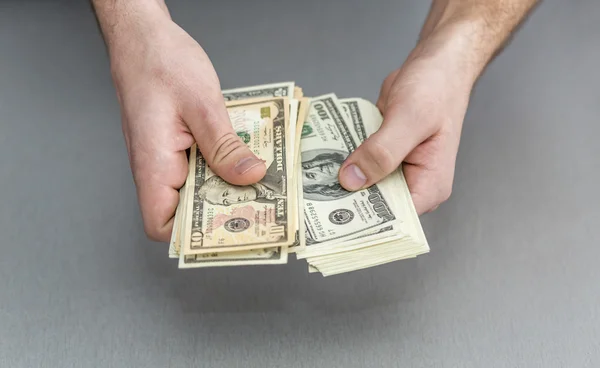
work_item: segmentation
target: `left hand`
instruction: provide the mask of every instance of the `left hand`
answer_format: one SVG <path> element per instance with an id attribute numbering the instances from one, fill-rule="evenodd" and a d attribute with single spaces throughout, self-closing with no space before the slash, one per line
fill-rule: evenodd
<path id="1" fill-rule="evenodd" d="M 461 51 L 462 41 L 450 33 L 438 35 L 434 35 L 423 42 L 413 51 L 403 66 L 389 75 L 383 83 L 377 105 L 384 117 L 381 127 L 358 147 L 347 159 L 340 169 L 339 179 L 342 186 L 349 190 L 357 190 L 377 183 L 404 163 L 403 169 L 418 215 L 434 210 L 449 198 L 452 190 L 456 159 L 462 127 L 472 87 L 480 71 L 479 67 L 466 61 Z"/>

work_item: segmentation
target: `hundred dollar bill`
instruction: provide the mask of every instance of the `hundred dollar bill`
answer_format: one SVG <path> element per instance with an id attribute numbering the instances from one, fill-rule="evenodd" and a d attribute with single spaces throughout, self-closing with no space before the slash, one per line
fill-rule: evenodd
<path id="1" fill-rule="evenodd" d="M 377 184 L 365 189 L 354 192 L 347 191 L 339 184 L 338 177 L 339 169 L 350 153 L 356 149 L 358 139 L 348 123 L 342 108 L 334 94 L 328 94 L 311 99 L 308 117 L 303 126 L 301 138 L 301 156 L 306 245 L 306 253 L 329 244 L 341 243 L 348 239 L 378 231 L 397 222 L 396 216 L 392 210 L 390 195 L 383 192 Z M 299 258 L 304 258 L 300 253 Z"/>
<path id="2" fill-rule="evenodd" d="M 378 183 L 378 185 L 384 193 L 389 193 L 386 197 L 389 201 L 389 205 L 398 220 L 387 226 L 383 227 L 371 232 L 366 232 L 350 239 L 344 239 L 344 241 L 331 244 L 331 242 L 325 246 L 311 248 L 307 251 L 302 253 L 299 258 L 304 258 L 310 263 L 314 263 L 316 259 L 338 258 L 343 257 L 360 249 L 367 248 L 371 248 L 370 252 L 378 252 L 384 244 L 388 244 L 394 241 L 396 249 L 400 249 L 400 243 L 408 239 L 407 226 L 406 220 L 410 218 L 410 214 L 402 200 L 402 193 L 409 190 L 402 186 L 401 178 L 397 173 L 393 173 Z M 368 118 L 364 122 L 366 123 L 372 120 L 373 114 L 370 119 L 368 109 L 367 111 L 357 112 L 359 117 L 362 115 Z M 360 141 L 361 143 L 371 132 L 367 133 L 364 126 L 360 128 L 366 133 Z M 366 105 L 361 110 L 370 106 Z"/>
<path id="3" fill-rule="evenodd" d="M 351 125 L 350 129 L 353 129 L 358 140 L 358 144 L 362 143 L 369 136 L 366 125 L 371 121 L 376 120 L 379 112 L 373 104 L 361 98 L 348 98 L 344 99 L 338 99 Z M 393 237 L 397 239 L 405 236 L 398 233 L 398 226 L 390 225 L 376 231 L 364 234 L 356 238 L 352 241 L 345 242 L 346 247 L 352 244 L 363 243 L 366 247 L 365 241 L 371 239 L 379 239 L 387 237 Z M 381 186 L 386 186 L 390 180 L 381 181 Z M 395 196 L 389 199 L 394 200 Z"/>
<path id="4" fill-rule="evenodd" d="M 258 183 L 246 186 L 231 185 L 213 173 L 207 165 L 196 145 L 192 148 L 190 156 L 190 176 L 187 183 L 190 187 L 187 196 L 187 203 L 184 239 L 180 256 L 180 265 L 184 265 L 186 256 L 191 260 L 195 255 L 217 252 L 226 252 L 282 246 L 287 246 L 293 242 L 294 226 L 294 213 L 289 207 L 291 187 L 288 159 L 289 141 L 288 126 L 289 112 L 286 98 L 268 98 L 258 100 L 230 102 L 227 107 L 231 121 L 237 133 L 257 156 L 266 161 L 267 173 Z"/>
<path id="5" fill-rule="evenodd" d="M 294 156 L 301 162 L 300 148 L 301 144 L 301 138 L 303 134 L 303 131 L 308 113 L 311 99 L 307 98 L 302 98 L 299 102 L 297 122 L 296 131 L 296 138 L 294 144 Z M 298 172 L 299 173 L 303 172 L 300 169 Z"/>
<path id="6" fill-rule="evenodd" d="M 290 253 L 303 251 L 306 247 L 306 242 L 304 214 L 303 210 L 304 206 L 303 193 L 303 186 L 302 181 L 298 181 L 298 190 L 297 194 L 298 202 L 298 206 L 297 208 L 299 221 L 296 241 L 288 248 Z M 297 173 L 297 178 L 301 177 L 302 171 L 301 166 L 301 162 L 300 158 L 296 161 Z"/>
<path id="7" fill-rule="evenodd" d="M 363 117 L 363 113 L 364 113 L 366 109 L 363 105 L 363 110 L 361 107 L 363 100 L 356 98 L 349 98 L 345 99 L 338 99 L 343 109 L 345 114 L 348 118 L 351 123 L 351 127 L 353 128 L 358 139 L 359 143 L 366 140 L 367 136 L 364 124 L 365 124 L 365 117 Z"/>
<path id="8" fill-rule="evenodd" d="M 374 235 L 363 236 L 327 247 L 326 251 L 316 252 L 304 256 L 309 265 L 309 272 L 319 272 L 326 276 L 347 272 L 383 264 L 402 259 L 412 258 L 428 252 L 429 248 L 401 168 L 392 173 L 379 183 L 389 193 L 394 193 L 390 198 L 393 211 L 401 221 L 387 228 L 380 229 L 379 233 L 387 231 L 393 234 L 377 240 L 370 240 Z M 360 143 L 380 128 L 383 119 L 378 109 L 371 103 L 363 99 L 355 98 L 340 100 L 343 109 L 347 112 Z M 390 228 L 399 228 L 398 233 L 394 234 Z M 356 243 L 358 239 L 360 243 Z"/>
<path id="9" fill-rule="evenodd" d="M 404 174 L 402 165 L 397 169 L 380 182 L 386 189 L 394 194 L 393 199 L 398 216 L 402 220 L 398 226 L 401 230 L 411 241 L 423 245 L 428 250 L 428 244 L 417 214 Z M 343 99 L 341 103 L 345 103 L 353 117 L 354 127 L 361 142 L 379 129 L 383 121 L 381 113 L 377 107 L 369 101 L 359 98 Z"/>
<path id="10" fill-rule="evenodd" d="M 306 259 L 308 264 L 313 267 L 311 272 L 317 271 L 324 274 L 336 268 L 349 268 L 360 269 L 362 265 L 367 264 L 375 260 L 393 260 L 402 258 L 415 256 L 422 253 L 415 248 L 413 244 L 408 243 L 404 246 L 391 241 L 390 243 L 380 244 L 368 247 L 330 255 L 310 258 Z M 324 259 L 327 257 L 333 257 L 329 259 Z"/>
<path id="11" fill-rule="evenodd" d="M 249 99 L 271 97 L 284 97 L 293 98 L 295 91 L 295 82 L 282 82 L 278 83 L 274 83 L 254 86 L 249 86 L 225 90 L 221 91 L 226 101 L 231 101 Z"/>
<path id="12" fill-rule="evenodd" d="M 344 238 L 343 241 L 335 242 L 327 242 L 325 247 L 313 247 L 300 254 L 298 258 L 306 258 L 309 262 L 316 256 L 325 256 L 329 254 L 344 253 L 358 249 L 373 246 L 387 242 L 400 240 L 407 237 L 404 221 L 406 210 L 401 202 L 398 201 L 398 192 L 405 189 L 401 187 L 400 178 L 397 174 L 389 176 L 378 183 L 378 185 L 384 193 L 388 193 L 387 198 L 390 206 L 397 219 L 397 221 L 391 223 L 387 226 L 369 232 L 365 232 L 352 238 Z M 370 126 L 374 124 L 380 125 L 382 118 L 378 109 L 371 103 L 363 99 L 357 98 L 339 100 L 341 106 L 344 111 L 349 123 L 349 127 L 355 134 L 358 144 L 362 143 L 365 139 L 377 129 Z"/>

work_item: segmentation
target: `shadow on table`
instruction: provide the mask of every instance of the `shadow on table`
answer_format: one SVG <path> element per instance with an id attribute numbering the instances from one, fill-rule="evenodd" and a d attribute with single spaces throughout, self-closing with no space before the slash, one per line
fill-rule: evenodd
<path id="1" fill-rule="evenodd" d="M 145 254 L 144 261 L 146 265 L 142 267 L 146 279 L 161 279 L 160 283 L 167 289 L 163 292 L 176 302 L 183 313 L 218 313 L 281 312 L 292 313 L 310 311 L 327 314 L 336 313 L 366 311 L 412 301 L 422 290 L 422 274 L 420 268 L 421 259 L 405 260 L 345 274 L 324 277 L 320 274 L 308 274 L 306 260 L 298 260 L 292 254 L 286 265 L 229 267 L 179 270 L 176 259 L 168 259 L 165 245 L 148 244 L 144 241 L 139 246 L 140 252 Z"/>
<path id="2" fill-rule="evenodd" d="M 335 341 L 342 335 L 349 334 L 363 342 L 374 334 L 418 334 L 419 324 L 413 313 L 428 291 L 427 284 L 432 281 L 429 269 L 432 259 L 426 257 L 396 262 L 368 269 L 325 278 L 319 274 L 309 274 L 305 260 L 298 260 L 292 254 L 287 265 L 209 268 L 181 270 L 177 268 L 177 260 L 167 258 L 167 246 L 163 244 L 153 244 L 140 236 L 134 252 L 141 255 L 133 269 L 129 271 L 130 277 L 143 281 L 145 299 L 176 331 L 190 341 L 209 336 L 211 341 L 206 343 L 212 348 L 220 348 L 221 344 L 241 343 L 287 335 L 292 335 L 294 339 L 323 339 Z M 411 326 L 408 330 L 398 331 L 399 326 Z"/>
<path id="3" fill-rule="evenodd" d="M 305 261 L 292 258 L 287 265 L 277 266 L 251 266 L 240 268 L 228 268 L 180 271 L 173 279 L 171 295 L 179 301 L 182 309 L 187 313 L 225 313 L 318 311 L 322 313 L 333 313 L 363 311 L 397 303 L 402 300 L 411 299 L 414 291 L 415 263 L 396 264 L 382 267 L 376 270 L 358 271 L 354 273 L 325 278 L 318 274 L 308 274 Z M 412 284 L 410 278 L 411 273 L 413 278 Z"/>

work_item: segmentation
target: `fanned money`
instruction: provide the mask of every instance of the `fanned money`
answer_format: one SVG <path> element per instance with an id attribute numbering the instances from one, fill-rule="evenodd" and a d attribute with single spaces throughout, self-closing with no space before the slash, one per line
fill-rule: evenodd
<path id="1" fill-rule="evenodd" d="M 340 99 L 332 93 L 310 98 L 305 97 L 302 89 L 292 81 L 223 90 L 231 122 L 237 134 L 259 158 L 265 160 L 268 169 L 265 177 L 253 185 L 237 186 L 227 183 L 209 169 L 196 145 L 191 148 L 189 160 L 189 176 L 180 191 L 180 201 L 176 211 L 168 257 L 179 259 L 179 268 L 286 264 L 291 253 L 308 263 L 308 272 L 329 276 L 416 257 L 430 251 L 401 168 L 371 187 L 355 192 L 346 191 L 338 182 L 338 171 L 349 154 L 378 129 L 383 117 L 373 104 L 361 98 Z"/>

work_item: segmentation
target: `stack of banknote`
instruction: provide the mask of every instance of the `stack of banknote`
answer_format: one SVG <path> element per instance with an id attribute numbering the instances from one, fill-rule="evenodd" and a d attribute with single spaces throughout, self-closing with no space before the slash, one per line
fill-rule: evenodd
<path id="1" fill-rule="evenodd" d="M 429 248 L 401 168 L 371 187 L 355 192 L 346 191 L 338 182 L 338 171 L 347 156 L 382 125 L 382 115 L 372 103 L 360 98 L 338 98 L 334 93 L 308 98 L 294 82 L 282 82 L 227 90 L 223 91 L 231 122 L 238 135 L 259 158 L 265 160 L 268 172 L 258 183 L 246 186 L 231 185 L 212 172 L 195 144 L 190 150 L 188 178 L 181 190 L 168 255 L 178 259 L 180 268 L 286 264 L 291 253 L 307 262 L 309 272 L 319 272 L 325 276 L 343 273 L 414 257 L 428 252 Z"/>

